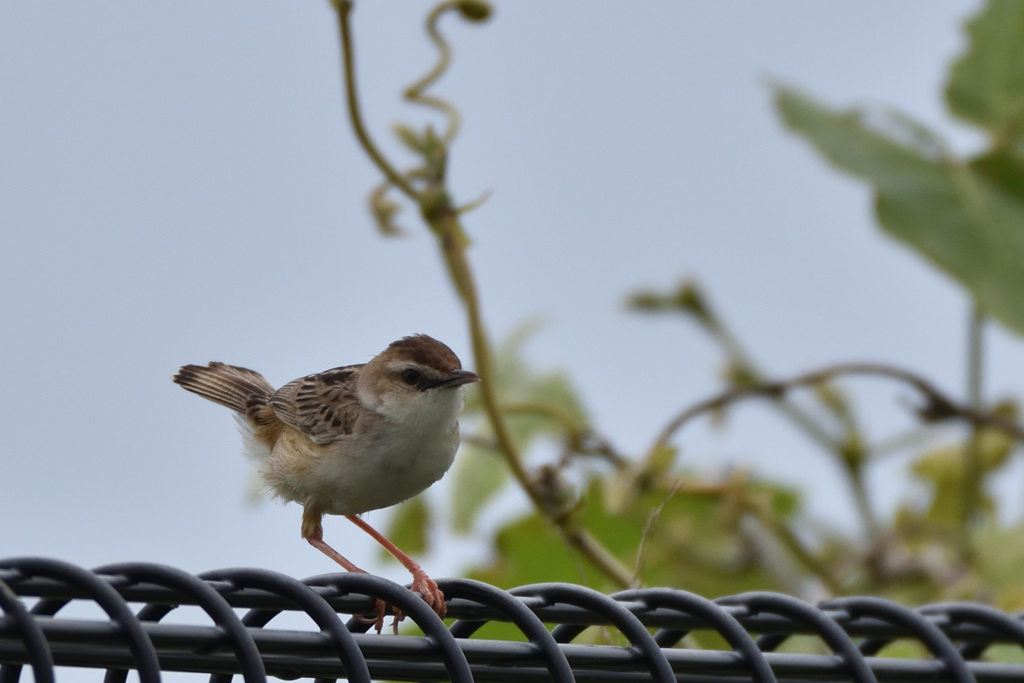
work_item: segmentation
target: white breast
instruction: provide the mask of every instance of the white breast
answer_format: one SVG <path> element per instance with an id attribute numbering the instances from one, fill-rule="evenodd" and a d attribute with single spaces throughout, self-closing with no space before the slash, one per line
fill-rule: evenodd
<path id="1" fill-rule="evenodd" d="M 442 477 L 451 466 L 459 443 L 458 416 L 463 404 L 462 390 L 428 391 L 414 411 L 405 411 L 405 419 L 395 421 L 384 416 L 368 425 L 368 429 L 341 440 L 318 446 L 297 432 L 292 432 L 279 440 L 270 456 L 260 468 L 264 483 L 280 497 L 304 504 L 310 503 L 326 513 L 342 515 L 357 514 L 394 505 L 417 495 Z"/>

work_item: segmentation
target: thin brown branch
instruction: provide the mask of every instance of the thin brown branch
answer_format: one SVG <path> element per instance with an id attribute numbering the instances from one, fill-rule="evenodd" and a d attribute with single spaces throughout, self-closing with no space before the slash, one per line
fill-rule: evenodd
<path id="1" fill-rule="evenodd" d="M 955 401 L 922 377 L 899 367 L 876 363 L 845 363 L 830 366 L 786 380 L 768 382 L 731 389 L 696 404 L 682 411 L 663 428 L 648 451 L 648 459 L 662 450 L 681 428 L 698 416 L 720 410 L 740 401 L 750 398 L 780 399 L 793 389 L 818 384 L 843 376 L 875 376 L 897 380 L 914 388 L 925 401 L 914 410 L 923 421 L 930 422 L 957 419 L 976 427 L 990 427 L 1001 431 L 1024 443 L 1024 427 L 1009 419 Z"/>
<path id="2" fill-rule="evenodd" d="M 529 402 L 506 403 L 502 407 L 502 412 L 507 415 L 535 415 L 548 417 L 559 425 L 564 434 L 569 450 L 580 455 L 596 456 L 604 458 L 617 468 L 622 469 L 630 465 L 630 461 L 613 447 L 610 441 L 599 434 L 568 411 L 552 403 L 537 401 Z"/>

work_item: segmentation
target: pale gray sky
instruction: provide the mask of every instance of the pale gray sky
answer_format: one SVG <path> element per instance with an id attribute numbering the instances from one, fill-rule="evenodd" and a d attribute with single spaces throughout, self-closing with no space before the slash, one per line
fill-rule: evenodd
<path id="1" fill-rule="evenodd" d="M 0 556 L 40 554 L 92 566 L 127 559 L 165 562 L 193 571 L 249 564 L 304 576 L 332 570 L 327 560 L 300 540 L 298 507 L 244 505 L 250 474 L 229 412 L 174 387 L 169 377 L 180 364 L 221 360 L 258 369 L 275 384 L 341 364 L 364 361 L 400 335 L 423 331 L 446 341 L 472 366 L 465 324 L 433 244 L 408 211 L 400 217 L 413 234 L 387 241 L 373 230 L 364 199 L 379 177 L 355 145 L 342 113 L 336 28 L 326 1 L 307 2 L 91 3 L 34 2 L 0 4 L 0 259 L 1 383 Z M 785 375 L 839 360 L 880 360 L 920 370 L 953 392 L 962 387 L 966 301 L 959 289 L 874 228 L 866 187 L 829 171 L 804 143 L 784 132 L 772 110 L 766 78 L 787 81 L 833 104 L 890 102 L 969 147 L 972 138 L 944 117 L 940 89 L 946 66 L 963 47 L 962 20 L 978 2 L 727 2 L 506 2 L 483 27 L 445 18 L 457 61 L 437 90 L 461 107 L 465 125 L 452 153 L 451 178 L 460 203 L 493 189 L 491 200 L 467 218 L 487 321 L 496 339 L 538 313 L 548 324 L 527 349 L 539 368 L 566 368 L 581 389 L 600 428 L 625 451 L 640 451 L 672 413 L 717 390 L 718 354 L 693 326 L 626 313 L 621 302 L 635 288 L 668 288 L 685 276 L 697 276 L 764 365 Z M 844 525 L 852 507 L 832 465 L 763 411 L 746 409 L 724 439 L 701 427 L 683 434 L 684 464 L 713 472 L 734 464 L 812 488 L 811 509 L 826 523 Z M 393 154 L 390 121 L 423 121 L 424 111 L 402 105 L 397 93 L 434 58 L 419 28 L 427 3 L 362 0 L 354 17 L 363 100 L 373 134 Z M 1020 393 L 1024 353 L 1018 340 L 996 330 L 990 342 L 992 390 Z M 376 549 L 349 523 L 331 519 L 325 537 L 358 563 L 375 568 Z M 447 574 L 487 553 L 477 542 L 452 542 L 424 562 L 429 572 Z M 884 502 L 905 492 L 904 463 L 895 461 L 873 474 Z M 901 390 L 885 385 L 868 410 L 880 427 L 893 423 Z M 388 564 L 383 573 L 405 583 L 403 570 Z"/>

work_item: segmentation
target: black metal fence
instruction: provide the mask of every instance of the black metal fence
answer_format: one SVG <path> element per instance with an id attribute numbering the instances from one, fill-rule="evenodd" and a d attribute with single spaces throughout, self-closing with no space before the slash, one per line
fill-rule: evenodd
<path id="1" fill-rule="evenodd" d="M 454 622 L 447 627 L 423 601 L 403 587 L 376 576 L 334 573 L 300 581 L 275 572 L 258 569 L 225 569 L 195 576 L 169 566 L 140 563 L 109 565 L 90 571 L 61 561 L 37 558 L 0 559 L 0 683 L 14 683 L 28 664 L 36 683 L 52 683 L 55 666 L 106 669 L 105 683 L 120 683 L 134 669 L 143 683 L 159 681 L 162 671 L 208 673 L 212 683 L 227 683 L 235 673 L 252 683 L 270 676 L 289 679 L 507 681 L 963 681 L 1024 683 L 1024 618 L 974 603 L 939 604 L 913 609 L 875 597 L 840 598 L 815 606 L 785 595 L 759 592 L 711 600 L 680 590 L 656 588 L 625 591 L 609 597 L 577 585 L 549 583 L 525 586 L 507 592 L 482 583 L 461 579 L 439 580 Z M 337 617 L 371 612 L 370 596 L 382 598 L 402 610 L 424 635 L 375 635 L 359 619 Z M 731 650 L 690 649 L 680 643 L 693 631 L 717 631 Z M 817 637 L 824 655 L 775 652 L 788 639 L 799 634 Z M 493 620 L 515 625 L 520 641 L 471 637 Z M 915 659 L 876 656 L 895 640 L 915 642 L 922 656 Z M 588 626 L 605 626 L 615 646 L 572 643 Z M 207 615 L 197 624 L 163 622 L 172 609 L 194 605 Z M 271 626 L 276 616 L 289 613 L 307 616 L 313 628 Z M 72 600 L 88 602 L 99 617 L 58 615 Z M 986 652 L 995 644 L 1010 644 L 1000 652 L 1003 662 L 985 661 Z"/>

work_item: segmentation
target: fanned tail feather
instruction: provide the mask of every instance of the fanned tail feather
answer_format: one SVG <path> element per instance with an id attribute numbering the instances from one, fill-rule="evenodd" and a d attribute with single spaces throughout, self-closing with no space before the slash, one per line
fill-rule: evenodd
<path id="1" fill-rule="evenodd" d="M 174 375 L 173 381 L 189 391 L 244 415 L 251 420 L 259 420 L 260 410 L 266 406 L 274 392 L 273 388 L 261 374 L 251 370 L 218 362 L 211 362 L 207 366 L 185 365 Z"/>

